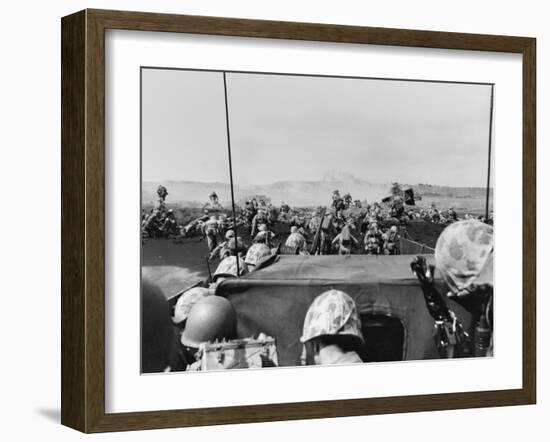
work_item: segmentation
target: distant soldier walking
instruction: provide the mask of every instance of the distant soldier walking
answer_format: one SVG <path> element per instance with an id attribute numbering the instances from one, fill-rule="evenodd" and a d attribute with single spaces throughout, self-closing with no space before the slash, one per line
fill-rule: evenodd
<path id="1" fill-rule="evenodd" d="M 217 219 L 215 215 L 211 215 L 209 219 L 202 226 L 203 230 L 203 234 L 207 239 L 210 254 L 217 246 L 220 240 L 219 225 Z"/>

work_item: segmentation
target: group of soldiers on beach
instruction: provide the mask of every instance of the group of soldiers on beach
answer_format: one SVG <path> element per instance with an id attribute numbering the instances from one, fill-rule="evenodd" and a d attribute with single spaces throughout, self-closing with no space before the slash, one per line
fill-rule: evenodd
<path id="1" fill-rule="evenodd" d="M 167 188 L 159 184 L 157 191 L 158 200 L 149 213 L 142 212 L 142 238 L 169 238 L 180 241 L 184 238 L 198 236 L 207 242 L 210 260 L 237 253 L 243 256 L 252 244 L 260 243 L 283 254 L 350 254 L 393 255 L 400 254 L 400 241 L 403 227 L 414 220 L 446 225 L 462 219 L 475 219 L 492 224 L 492 212 L 488 219 L 465 214 L 461 219 L 453 206 L 444 211 L 438 209 L 434 203 L 427 207 L 408 206 L 411 195 L 402 191 L 398 184 L 394 183 L 390 197 L 383 202 L 368 203 L 352 197 L 350 193 L 340 194 L 339 190 L 334 190 L 329 206 L 310 209 L 291 206 L 284 202 L 277 209 L 267 197 L 253 197 L 245 201 L 244 207 L 237 207 L 235 214 L 223 209 L 216 192 L 210 193 L 208 202 L 202 207 L 202 214 L 184 223 L 179 222 L 173 210 L 166 207 Z"/>

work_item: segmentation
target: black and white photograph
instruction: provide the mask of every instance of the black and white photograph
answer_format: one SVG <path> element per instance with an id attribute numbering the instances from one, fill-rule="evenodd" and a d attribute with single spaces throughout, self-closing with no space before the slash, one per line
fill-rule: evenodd
<path id="1" fill-rule="evenodd" d="M 439 81 L 430 79 L 373 78 L 152 67 L 141 67 L 141 337 L 141 373 L 155 373 L 412 361 L 457 358 L 493 357 L 495 340 L 493 325 L 493 207 L 494 139 L 492 131 L 496 89 L 493 84 Z"/>

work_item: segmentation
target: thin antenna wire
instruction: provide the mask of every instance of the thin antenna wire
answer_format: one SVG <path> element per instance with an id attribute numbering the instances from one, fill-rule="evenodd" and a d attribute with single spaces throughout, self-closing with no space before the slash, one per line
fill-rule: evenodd
<path id="1" fill-rule="evenodd" d="M 490 188 L 491 166 L 491 161 L 492 139 L 493 117 L 494 95 L 494 86 L 492 83 L 491 87 L 490 102 L 490 113 L 489 128 L 488 151 L 488 170 L 487 177 L 486 196 L 485 219 L 487 221 L 489 217 L 489 204 Z"/>
<path id="2" fill-rule="evenodd" d="M 228 106 L 227 89 L 226 73 L 224 70 L 223 74 L 224 92 L 225 103 L 226 125 L 227 137 L 228 153 L 229 163 L 230 185 L 231 192 L 232 210 L 234 227 L 235 235 L 235 247 L 234 251 L 236 259 L 237 277 L 241 276 L 240 275 L 239 263 L 238 248 L 238 244 L 237 225 L 235 207 L 234 189 L 233 180 L 232 165 L 231 144 L 230 139 L 229 116 Z"/>

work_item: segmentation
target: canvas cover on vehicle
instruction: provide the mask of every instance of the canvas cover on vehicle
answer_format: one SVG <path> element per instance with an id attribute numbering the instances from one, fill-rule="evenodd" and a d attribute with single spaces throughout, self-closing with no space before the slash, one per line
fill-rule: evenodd
<path id="1" fill-rule="evenodd" d="M 421 288 L 410 268 L 411 256 L 376 256 L 360 255 L 338 256 L 287 256 L 279 256 L 270 265 L 238 279 L 227 279 L 218 286 L 217 294 L 228 298 L 236 309 L 238 317 L 238 337 L 245 338 L 262 332 L 276 339 L 279 366 L 299 366 L 303 345 L 299 342 L 306 312 L 314 298 L 328 289 L 339 289 L 350 295 L 356 302 L 360 315 L 379 314 L 395 317 L 401 320 L 405 332 L 403 354 L 403 359 L 414 360 L 437 358 L 438 354 L 433 338 L 433 328 L 434 322 L 427 309 Z M 472 318 L 462 307 L 451 301 L 447 301 L 467 329 L 471 332 Z M 446 289 L 436 273 L 437 284 L 442 294 Z M 428 262 L 434 257 L 427 255 Z"/>

